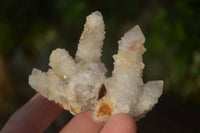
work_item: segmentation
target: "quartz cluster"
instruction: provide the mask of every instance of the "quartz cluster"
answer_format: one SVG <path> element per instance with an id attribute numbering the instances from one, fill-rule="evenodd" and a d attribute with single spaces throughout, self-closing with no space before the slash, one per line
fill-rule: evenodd
<path id="1" fill-rule="evenodd" d="M 142 56 L 146 49 L 144 48 L 143 43 L 145 42 L 145 38 L 139 26 L 137 25 L 131 29 L 123 36 L 119 42 L 119 49 L 117 54 L 113 56 L 114 60 L 114 69 L 111 77 L 107 78 L 105 75 L 107 71 L 106 66 L 100 61 L 104 37 L 105 39 L 104 23 L 103 18 L 100 12 L 96 11 L 91 14 L 86 18 L 86 22 L 84 26 L 84 30 L 80 38 L 75 59 L 73 59 L 65 49 L 59 48 L 51 52 L 49 65 L 51 68 L 46 72 L 42 72 L 39 70 L 34 68 L 29 78 L 29 82 L 30 86 L 46 98 L 62 105 L 64 109 L 69 110 L 74 115 L 92 109 L 93 110 L 93 118 L 97 121 L 104 121 L 114 114 L 119 113 L 127 113 L 133 116 L 137 120 L 142 117 L 158 102 L 158 98 L 161 96 L 163 87 L 163 80 L 154 81 L 150 81 L 144 84 L 142 78 L 142 74 L 144 66 L 142 59 Z"/>

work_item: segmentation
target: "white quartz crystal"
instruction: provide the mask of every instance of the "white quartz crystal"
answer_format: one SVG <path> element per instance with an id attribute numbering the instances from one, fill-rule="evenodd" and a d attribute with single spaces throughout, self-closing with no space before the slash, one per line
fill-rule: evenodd
<path id="1" fill-rule="evenodd" d="M 49 66 L 51 67 L 46 73 L 34 68 L 31 75 L 29 77 L 29 83 L 33 89 L 40 93 L 45 97 L 62 105 L 65 109 L 70 111 L 74 115 L 92 109 L 94 110 L 93 115 L 94 120 L 99 121 L 107 120 L 111 115 L 118 113 L 128 113 L 134 117 L 137 120 L 142 117 L 158 102 L 158 98 L 161 96 L 163 87 L 163 81 L 150 81 L 144 84 L 142 78 L 142 74 L 144 66 L 142 59 L 142 56 L 146 49 L 144 48 L 143 43 L 145 42 L 145 38 L 141 30 L 138 25 L 129 30 L 121 39 L 119 42 L 119 49 L 117 54 L 113 56 L 114 60 L 114 69 L 111 77 L 107 78 L 105 76 L 107 71 L 104 65 L 100 60 L 103 42 L 105 35 L 103 17 L 99 11 L 94 12 L 86 18 L 86 23 L 84 26 L 84 30 L 80 38 L 76 55 L 75 60 L 73 59 L 65 49 L 56 49 L 51 53 Z"/>

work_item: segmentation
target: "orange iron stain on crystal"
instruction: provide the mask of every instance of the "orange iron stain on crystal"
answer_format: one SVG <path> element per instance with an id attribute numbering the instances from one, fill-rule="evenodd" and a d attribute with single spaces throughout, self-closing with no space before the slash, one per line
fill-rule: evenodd
<path id="1" fill-rule="evenodd" d="M 106 103 L 102 103 L 99 107 L 99 108 L 96 115 L 98 117 L 96 118 L 103 117 L 108 117 L 112 115 L 113 113 L 113 109 Z"/>
<path id="2" fill-rule="evenodd" d="M 135 51 L 139 51 L 137 50 L 142 51 L 143 54 L 146 50 L 147 49 L 143 47 L 145 46 L 141 45 L 144 43 L 140 40 L 137 40 L 133 42 L 132 46 L 129 47 L 130 50 Z"/>

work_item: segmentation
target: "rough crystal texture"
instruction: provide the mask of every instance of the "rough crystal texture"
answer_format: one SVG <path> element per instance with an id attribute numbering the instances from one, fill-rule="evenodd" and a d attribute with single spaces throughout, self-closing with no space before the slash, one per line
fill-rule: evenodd
<path id="1" fill-rule="evenodd" d="M 29 83 L 33 89 L 39 92 L 45 97 L 58 103 L 75 115 L 82 112 L 92 109 L 94 110 L 93 115 L 94 119 L 97 121 L 107 120 L 111 115 L 118 113 L 128 113 L 134 117 L 137 120 L 142 117 L 158 102 L 158 98 L 161 96 L 163 87 L 163 81 L 150 81 L 144 84 L 142 78 L 142 74 L 144 66 L 142 59 L 142 55 L 146 50 L 143 45 L 145 38 L 141 30 L 138 25 L 129 30 L 121 39 L 119 42 L 119 49 L 117 54 L 113 56 L 114 60 L 114 69 L 111 77 L 107 78 L 105 76 L 107 71 L 104 65 L 100 60 L 103 42 L 105 35 L 103 17 L 99 11 L 94 12 L 86 18 L 86 24 L 84 25 L 84 29 L 79 42 L 75 60 L 72 58 L 66 50 L 58 48 L 51 53 L 49 66 L 51 67 L 46 73 L 34 68 L 31 75 L 29 77 Z"/>

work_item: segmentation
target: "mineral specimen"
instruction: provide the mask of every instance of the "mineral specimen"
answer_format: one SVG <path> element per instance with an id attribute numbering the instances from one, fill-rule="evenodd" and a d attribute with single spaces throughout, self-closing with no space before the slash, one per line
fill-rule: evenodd
<path id="1" fill-rule="evenodd" d="M 62 105 L 65 109 L 70 111 L 74 115 L 92 109 L 94 110 L 93 115 L 94 120 L 99 121 L 107 120 L 112 115 L 118 113 L 128 113 L 134 117 L 137 120 L 142 117 L 158 102 L 158 98 L 161 96 L 163 87 L 163 81 L 150 81 L 144 84 L 142 78 L 142 73 L 144 66 L 142 60 L 142 56 L 146 49 L 144 48 L 143 43 L 146 41 L 141 30 L 138 25 L 129 30 L 121 39 L 119 42 L 119 49 L 117 54 L 113 56 L 114 60 L 114 69 L 111 77 L 107 78 L 105 76 L 107 70 L 100 59 L 103 42 L 105 35 L 103 17 L 99 11 L 94 12 L 86 18 L 86 23 L 78 45 L 78 49 L 74 60 L 65 49 L 56 49 L 51 53 L 49 66 L 51 67 L 46 73 L 34 68 L 29 78 L 29 83 L 33 89 L 40 93 L 45 97 Z"/>

